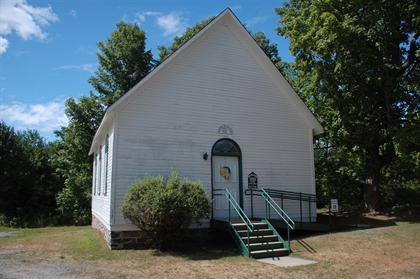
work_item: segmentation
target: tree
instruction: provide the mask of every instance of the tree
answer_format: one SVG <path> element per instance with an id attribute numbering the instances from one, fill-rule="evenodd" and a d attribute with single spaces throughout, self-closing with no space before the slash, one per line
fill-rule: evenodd
<path id="1" fill-rule="evenodd" d="M 211 203 L 200 181 L 192 182 L 185 178 L 180 177 L 177 172 L 172 171 L 168 178 L 161 176 L 147 176 L 142 180 L 136 181 L 129 189 L 125 197 L 121 212 L 124 218 L 126 218 L 146 233 L 149 239 L 153 245 L 162 250 L 175 248 L 179 243 L 183 235 L 192 223 L 200 224 L 200 219 L 209 218 L 211 207 Z"/>
<path id="2" fill-rule="evenodd" d="M 77 102 L 72 98 L 66 99 L 66 108 L 65 113 L 69 120 L 69 127 L 64 127 L 59 131 L 54 131 L 61 140 L 57 142 L 55 147 L 58 151 L 51 158 L 56 170 L 64 180 L 65 187 L 57 196 L 57 202 L 58 208 L 65 223 L 69 223 L 79 225 L 84 225 L 89 223 L 91 218 L 91 213 L 90 209 L 91 201 L 92 173 L 92 157 L 87 155 L 95 133 L 98 127 L 104 111 L 104 108 L 98 97 L 91 92 L 89 96 L 82 96 Z"/>
<path id="3" fill-rule="evenodd" d="M 55 196 L 63 186 L 63 182 L 59 179 L 49 161 L 51 154 L 51 144 L 47 144 L 37 131 L 33 130 L 15 132 L 13 128 L 8 126 L 4 122 L 0 122 L 0 130 L 1 146 L 0 153 L 0 182 L 1 180 L 0 192 L 0 222 L 4 225 L 27 227 L 28 226 L 42 226 L 49 222 L 53 222 L 57 215 L 55 203 Z"/>
<path id="4" fill-rule="evenodd" d="M 99 65 L 98 69 L 95 73 L 95 76 L 90 77 L 89 82 L 101 96 L 102 101 L 107 108 L 131 89 L 136 84 L 154 69 L 155 64 L 151 50 L 146 51 L 146 36 L 144 31 L 140 29 L 136 23 L 131 24 L 123 22 L 119 22 L 116 30 L 112 32 L 109 38 L 102 42 L 96 43 L 102 53 L 97 53 Z"/>
<path id="5" fill-rule="evenodd" d="M 12 127 L 8 126 L 2 121 L 0 125 L 1 130 L 0 135 L 1 139 L 0 164 L 0 176 L 1 180 L 0 195 L 0 215 L 1 215 L 8 220 L 14 218 L 18 218 L 19 214 L 22 210 L 21 209 L 20 204 L 24 205 L 21 200 L 26 198 L 27 194 L 25 191 L 25 186 L 28 186 L 30 182 L 30 178 L 27 172 L 30 171 L 30 165 L 19 142 L 18 138 Z"/>
<path id="6" fill-rule="evenodd" d="M 360 180 L 365 182 L 365 206 L 367 210 L 380 210 L 380 186 L 386 167 L 411 152 L 418 152 L 419 128 L 418 114 L 420 107 L 419 89 L 420 85 L 419 51 L 420 9 L 418 1 L 309 1 L 293 0 L 274 10 L 280 17 L 278 34 L 290 39 L 290 49 L 295 58 L 295 66 L 298 72 L 297 77 L 301 95 L 325 128 L 326 133 L 317 139 L 325 145 L 347 152 L 352 159 L 347 162 L 349 168 L 353 168 Z M 403 140 L 400 135 L 409 140 Z"/>
<path id="7" fill-rule="evenodd" d="M 25 201 L 26 215 L 29 216 L 29 222 L 33 224 L 35 220 L 38 220 L 38 225 L 43 225 L 43 218 L 46 219 L 45 224 L 57 222 L 50 217 L 56 218 L 58 214 L 56 210 L 56 195 L 64 186 L 63 180 L 59 177 L 51 163 L 50 159 L 54 151 L 54 142 L 47 143 L 36 130 L 28 130 L 24 131 L 18 131 L 16 134 L 31 166 L 32 171 L 30 175 L 30 181 L 29 185 L 26 185 L 26 190 L 30 195 L 29 199 Z"/>
<path id="8" fill-rule="evenodd" d="M 294 79 L 293 74 L 294 72 L 293 63 L 283 61 L 278 53 L 277 43 L 271 44 L 270 38 L 269 40 L 263 31 L 260 31 L 254 34 L 248 28 L 248 31 L 253 38 L 260 47 L 275 66 L 289 82 L 293 82 Z"/>

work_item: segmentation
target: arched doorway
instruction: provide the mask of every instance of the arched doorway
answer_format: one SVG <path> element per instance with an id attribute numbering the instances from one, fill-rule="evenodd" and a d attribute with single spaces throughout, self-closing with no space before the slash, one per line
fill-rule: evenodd
<path id="1" fill-rule="evenodd" d="M 217 141 L 212 148 L 212 186 L 213 190 L 218 189 L 228 189 L 234 198 L 241 207 L 243 206 L 242 187 L 242 170 L 241 151 L 237 143 L 230 139 L 225 138 Z M 225 196 L 216 195 L 214 196 L 213 213 L 213 219 L 220 220 L 227 220 L 229 216 L 229 204 Z M 231 208 L 230 213 L 231 218 L 238 218 L 237 212 Z"/>

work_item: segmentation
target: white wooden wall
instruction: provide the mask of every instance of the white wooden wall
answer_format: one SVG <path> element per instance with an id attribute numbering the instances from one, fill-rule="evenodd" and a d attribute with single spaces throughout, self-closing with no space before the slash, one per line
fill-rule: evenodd
<path id="1" fill-rule="evenodd" d="M 96 160 L 96 170 L 95 167 L 95 162 L 94 165 L 94 175 L 92 191 L 92 212 L 109 230 L 110 228 L 111 202 L 111 185 L 112 173 L 113 152 L 114 150 L 113 145 L 114 133 L 113 124 L 107 129 L 107 133 L 103 135 L 101 143 L 102 149 L 99 148 L 95 153 L 94 160 Z M 105 152 L 105 148 L 107 137 L 108 134 L 108 152 Z M 98 162 L 99 153 L 101 153 L 101 157 L 100 165 Z"/>

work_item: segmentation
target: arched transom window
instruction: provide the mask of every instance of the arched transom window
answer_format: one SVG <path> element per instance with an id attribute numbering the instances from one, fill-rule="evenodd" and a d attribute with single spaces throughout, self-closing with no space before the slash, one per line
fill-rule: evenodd
<path id="1" fill-rule="evenodd" d="M 237 144 L 233 141 L 229 139 L 222 139 L 218 141 L 217 141 L 213 147 L 212 153 L 213 155 L 232 156 L 240 156 L 241 152 Z"/>

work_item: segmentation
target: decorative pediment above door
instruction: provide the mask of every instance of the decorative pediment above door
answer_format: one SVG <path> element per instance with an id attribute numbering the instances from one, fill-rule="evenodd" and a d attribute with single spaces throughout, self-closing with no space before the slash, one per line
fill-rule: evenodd
<path id="1" fill-rule="evenodd" d="M 221 134 L 233 134 L 233 132 L 232 128 L 227 125 L 223 125 L 218 128 L 218 133 Z"/>

